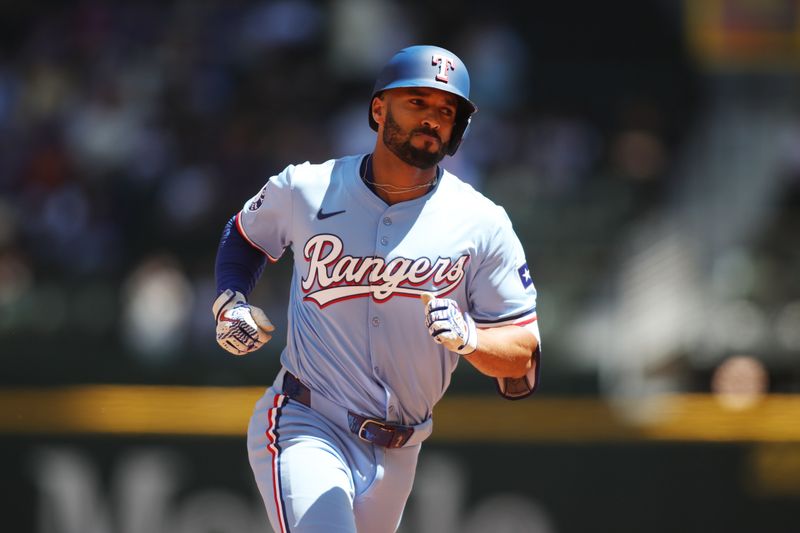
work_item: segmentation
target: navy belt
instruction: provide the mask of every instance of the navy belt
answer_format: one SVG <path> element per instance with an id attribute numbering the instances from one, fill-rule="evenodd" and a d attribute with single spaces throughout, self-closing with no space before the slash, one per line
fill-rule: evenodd
<path id="1" fill-rule="evenodd" d="M 370 418 L 348 411 L 348 424 L 351 431 L 361 439 L 367 442 L 387 448 L 400 448 L 408 441 L 414 432 L 414 427 L 401 425 L 391 424 L 384 421 Z M 283 393 L 291 399 L 311 408 L 311 390 L 306 386 L 295 376 L 287 371 L 283 380 Z"/>

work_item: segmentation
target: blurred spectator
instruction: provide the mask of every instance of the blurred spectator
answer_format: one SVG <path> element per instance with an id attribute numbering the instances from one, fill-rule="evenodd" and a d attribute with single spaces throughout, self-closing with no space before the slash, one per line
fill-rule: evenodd
<path id="1" fill-rule="evenodd" d="M 0 254 L 0 329 L 7 331 L 18 325 L 19 309 L 23 297 L 30 289 L 33 282 L 33 273 L 24 258 L 18 253 L 11 251 Z"/>
<path id="2" fill-rule="evenodd" d="M 399 3 L 392 0 L 338 0 L 331 5 L 331 10 L 329 14 L 330 28 L 328 48 L 329 61 L 334 71 L 343 79 L 353 79 L 373 83 L 378 70 L 397 50 L 414 43 L 417 40 L 407 20 L 407 10 Z"/>
<path id="3" fill-rule="evenodd" d="M 754 357 L 746 355 L 738 355 L 726 359 L 716 368 L 712 376 L 711 390 L 723 406 L 729 409 L 736 410 L 745 409 L 752 406 L 760 400 L 769 389 L 769 380 L 767 372 L 763 364 Z"/>
<path id="4" fill-rule="evenodd" d="M 123 304 L 123 329 L 126 342 L 147 362 L 162 363 L 177 355 L 177 351 L 183 344 L 193 303 L 191 286 L 183 273 L 172 258 L 168 256 L 155 256 L 147 259 L 136 268 L 126 282 L 124 289 L 125 300 Z"/>

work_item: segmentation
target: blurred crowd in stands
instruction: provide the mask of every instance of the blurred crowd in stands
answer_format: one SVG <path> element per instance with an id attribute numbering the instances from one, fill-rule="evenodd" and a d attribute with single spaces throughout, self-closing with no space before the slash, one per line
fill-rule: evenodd
<path id="1" fill-rule="evenodd" d="M 614 278 L 634 227 L 666 207 L 681 184 L 680 157 L 699 121 L 704 88 L 682 44 L 679 14 L 661 4 L 638 5 L 640 25 L 611 29 L 617 15 L 601 11 L 572 27 L 567 9 L 550 6 L 533 21 L 511 8 L 501 15 L 479 2 L 310 1 L 228 1 L 127 3 L 88 1 L 4 8 L 0 45 L 0 372 L 3 384 L 122 381 L 209 383 L 268 382 L 282 344 L 290 261 L 271 265 L 254 295 L 280 329 L 265 354 L 234 362 L 215 346 L 210 308 L 214 295 L 213 266 L 219 235 L 226 221 L 268 178 L 289 164 L 369 151 L 375 140 L 366 120 L 369 94 L 378 69 L 398 48 L 420 42 L 444 45 L 459 54 L 469 67 L 479 111 L 460 152 L 443 164 L 507 209 L 525 247 L 539 291 L 545 354 L 545 392 L 594 392 L 598 389 L 596 357 L 603 357 L 603 338 L 596 339 L 595 353 L 570 353 L 581 310 L 592 302 L 613 301 Z M 716 266 L 733 276 L 733 285 L 752 278 L 751 292 L 735 296 L 757 306 L 765 323 L 762 340 L 772 342 L 779 327 L 785 353 L 800 354 L 800 214 L 800 142 L 796 144 L 793 188 L 772 211 L 772 219 L 745 250 Z M 688 371 L 703 374 L 715 361 L 695 365 L 690 358 Z M 605 334 L 625 335 L 626 323 L 615 323 Z M 709 384 L 691 380 L 685 387 L 703 390 Z M 759 347 L 775 345 L 755 342 L 750 353 L 760 358 Z M 798 374 L 797 362 L 780 367 Z"/>

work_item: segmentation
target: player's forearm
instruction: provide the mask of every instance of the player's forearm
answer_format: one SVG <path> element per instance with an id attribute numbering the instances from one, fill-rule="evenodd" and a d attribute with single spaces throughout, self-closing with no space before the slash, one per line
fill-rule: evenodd
<path id="1" fill-rule="evenodd" d="M 483 374 L 493 377 L 520 377 L 526 374 L 534 363 L 533 355 L 538 345 L 536 337 L 530 331 L 518 326 L 511 325 L 478 330 L 478 347 L 476 351 L 463 357 Z"/>
<path id="2" fill-rule="evenodd" d="M 241 293 L 246 296 L 251 292 L 256 282 L 262 273 L 266 262 L 266 258 L 263 253 L 251 246 L 239 233 L 234 224 L 234 218 L 231 218 L 225 227 L 221 239 L 216 258 L 215 273 L 217 289 L 217 295 L 228 289 Z"/>

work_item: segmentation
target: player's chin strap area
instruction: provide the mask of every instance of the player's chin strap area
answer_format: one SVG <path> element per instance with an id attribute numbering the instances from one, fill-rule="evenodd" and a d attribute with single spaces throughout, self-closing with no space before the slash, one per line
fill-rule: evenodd
<path id="1" fill-rule="evenodd" d="M 419 444 L 431 434 L 433 425 L 431 417 L 424 422 L 414 426 L 407 426 L 389 423 L 385 421 L 366 417 L 353 412 L 329 400 L 320 394 L 313 392 L 296 377 L 283 367 L 277 376 L 274 386 L 282 391 L 288 397 L 318 412 L 331 421 L 353 433 L 363 440 L 387 448 L 397 448 Z"/>

